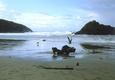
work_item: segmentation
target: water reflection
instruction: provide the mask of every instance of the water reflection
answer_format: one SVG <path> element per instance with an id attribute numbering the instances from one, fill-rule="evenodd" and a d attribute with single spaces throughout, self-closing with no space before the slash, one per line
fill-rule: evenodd
<path id="1" fill-rule="evenodd" d="M 37 44 L 36 44 L 38 40 L 20 40 L 6 39 L 0 39 L 0 56 L 8 56 L 13 57 L 24 58 L 31 59 L 44 60 L 48 61 L 55 60 L 60 60 L 68 58 L 75 58 L 73 57 L 52 57 L 52 51 L 50 51 L 50 47 L 52 47 L 52 45 L 51 46 L 47 46 L 47 44 L 54 44 L 53 43 L 53 42 L 51 43 L 50 41 L 50 43 L 46 41 L 40 42 L 40 44 L 38 47 Z"/>
<path id="2" fill-rule="evenodd" d="M 83 43 L 79 44 L 83 47 L 82 48 L 86 50 L 90 53 L 102 53 L 106 51 L 107 52 L 113 52 L 115 49 L 115 44 L 109 43 L 92 43 L 88 42 L 90 43 L 85 42 L 87 43 Z"/>
<path id="3" fill-rule="evenodd" d="M 0 50 L 9 50 L 17 46 L 22 46 L 20 45 L 24 44 L 25 40 L 14 40 L 4 39 L 0 39 Z"/>
<path id="4" fill-rule="evenodd" d="M 66 36 L 62 36 L 56 37 L 58 36 L 46 37 L 41 37 L 37 36 L 39 37 L 32 36 L 32 38 L 28 37 L 31 39 L 27 39 L 27 37 L 23 36 L 19 39 L 17 37 L 13 36 L 15 39 L 15 40 L 11 38 L 10 40 L 8 39 L 0 39 L 0 56 L 12 56 L 24 58 L 29 58 L 41 60 L 61 60 L 69 58 L 83 58 L 87 56 L 88 55 L 90 55 L 85 53 L 99 53 L 103 54 L 114 53 L 115 51 L 115 37 L 112 37 L 110 35 L 110 39 L 108 41 L 108 37 L 105 41 L 105 39 L 104 37 L 106 37 L 108 36 L 101 36 L 103 37 L 98 36 L 95 37 L 91 36 L 92 37 L 86 36 L 77 36 L 73 37 L 73 39 L 72 46 L 76 48 L 76 52 L 75 52 L 74 56 L 70 57 L 65 57 L 61 56 L 57 57 L 52 57 L 52 47 L 56 47 L 60 49 L 63 45 L 67 44 L 67 38 Z M 37 42 L 39 42 L 39 46 L 37 46 Z M 98 37 L 97 42 L 95 39 Z M 111 38 L 113 39 L 110 41 L 109 41 Z M 23 37 L 23 40 L 20 40 L 22 39 Z M 104 38 L 104 40 L 102 39 L 103 38 Z M 33 38 L 34 37 L 36 38 Z M 25 40 L 27 41 L 24 41 Z"/>

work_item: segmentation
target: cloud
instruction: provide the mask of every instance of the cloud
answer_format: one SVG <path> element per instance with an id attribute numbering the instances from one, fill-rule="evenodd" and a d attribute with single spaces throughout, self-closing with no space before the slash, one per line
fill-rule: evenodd
<path id="1" fill-rule="evenodd" d="M 68 30 L 69 31 L 80 29 L 81 26 L 84 25 L 84 21 L 87 22 L 90 20 L 98 19 L 99 17 L 99 15 L 93 12 L 85 11 L 83 12 L 86 12 L 81 14 L 83 15 L 76 15 L 78 14 L 74 15 L 76 14 L 68 15 L 58 16 L 54 16 L 42 13 L 23 13 L 19 15 L 16 15 L 15 17 L 15 21 L 19 23 L 21 23 L 30 27 L 32 30 L 37 31 L 37 30 L 40 31 L 64 31 Z"/>
<path id="2" fill-rule="evenodd" d="M 55 15 L 55 11 L 53 14 L 47 14 L 43 12 L 21 12 L 13 9 L 9 9 L 5 4 L 1 3 L 0 4 L 1 18 L 7 19 L 15 22 L 23 24 L 27 26 L 33 30 L 36 31 L 75 31 L 81 29 L 81 28 L 84 24 L 90 20 L 97 19 L 101 18 L 100 17 L 99 14 L 95 13 L 97 12 L 86 10 L 87 9 L 77 8 L 73 9 L 72 7 L 72 9 L 70 8 L 69 12 L 63 15 Z"/>
<path id="3" fill-rule="evenodd" d="M 6 5 L 4 4 L 0 1 L 0 13 L 6 10 Z"/>
<path id="4" fill-rule="evenodd" d="M 82 26 L 87 22 L 91 20 L 98 20 L 99 22 L 100 18 L 100 15 L 97 13 L 92 11 L 81 9 L 71 9 L 70 12 L 72 13 L 67 13 L 67 15 L 59 15 L 55 16 L 43 13 L 37 12 L 39 13 L 24 12 L 14 16 L 15 23 L 16 22 L 21 23 L 31 28 L 32 30 L 37 31 L 75 31 L 81 29 Z"/>
<path id="5" fill-rule="evenodd" d="M 0 2 L 0 18 L 3 19 L 14 20 L 14 14 L 15 16 L 17 11 L 13 10 L 14 9 L 9 9 L 7 5 L 1 1 Z M 14 13 L 14 11 L 15 11 L 15 12 Z"/>
<path id="6" fill-rule="evenodd" d="M 94 11 L 98 13 L 101 17 L 101 19 L 102 19 L 104 23 L 109 24 L 113 24 L 111 25 L 115 26 L 115 23 L 113 23 L 113 20 L 115 20 L 115 14 L 114 16 L 115 12 L 114 9 L 115 11 L 115 0 L 87 0 L 91 2 L 92 6 L 92 11 Z"/>
<path id="7" fill-rule="evenodd" d="M 115 6 L 114 3 L 115 5 L 115 0 L 90 0 L 91 3 L 93 8 L 92 9 L 92 10 L 97 12 L 102 15 L 103 14 L 104 15 L 105 13 L 105 18 L 107 14 L 109 14 L 113 13 L 114 15 L 115 11 L 114 13 Z"/>
<path id="8" fill-rule="evenodd" d="M 72 22 L 70 18 L 67 16 L 54 16 L 42 13 L 33 13 L 27 12 L 29 13 L 25 12 L 26 13 L 20 13 L 20 15 L 16 15 L 15 17 L 15 21 L 19 23 L 21 23 L 28 26 L 32 29 L 34 30 L 39 29 L 37 30 L 43 29 L 44 32 L 44 28 L 46 30 L 54 30 L 55 29 L 60 30 L 66 28 L 71 24 L 73 24 L 70 22 Z"/>
<path id="9" fill-rule="evenodd" d="M 47 14 L 43 12 L 21 12 L 13 9 L 9 9 L 6 5 L 1 2 L 0 3 L 0 17 L 6 19 L 23 24 L 27 26 L 33 30 L 36 31 L 76 31 L 80 29 L 81 29 L 82 26 L 86 23 L 91 20 L 96 20 L 100 22 L 104 21 L 105 19 L 109 19 L 114 17 L 115 19 L 115 16 L 110 12 L 106 10 L 105 6 L 103 6 L 101 5 L 102 1 L 103 1 L 105 1 L 106 5 L 112 3 L 105 0 L 99 1 L 101 0 L 86 0 L 89 1 L 93 4 L 91 5 L 90 5 L 86 8 L 82 7 L 78 7 L 72 8 L 70 7 L 66 13 L 62 15 L 55 15 L 55 12 L 51 14 Z M 91 7 L 93 8 L 88 8 Z M 111 1 L 113 0 L 109 0 Z M 103 5 L 105 5 L 104 3 Z M 111 11 L 111 8 L 110 9 Z"/>
<path id="10" fill-rule="evenodd" d="M 78 26 L 84 24 L 84 23 L 89 21 L 92 20 L 99 20 L 97 21 L 101 20 L 101 15 L 94 11 L 80 8 L 76 8 L 78 9 L 72 9 L 69 11 L 73 14 L 70 15 L 74 17 L 72 19 L 77 22 L 75 23 L 80 25 L 76 25 Z"/>

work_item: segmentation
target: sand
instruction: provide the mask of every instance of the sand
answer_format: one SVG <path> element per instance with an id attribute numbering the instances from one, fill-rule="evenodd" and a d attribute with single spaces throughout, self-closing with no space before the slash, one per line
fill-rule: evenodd
<path id="1" fill-rule="evenodd" d="M 61 61 L 38 61 L 26 59 L 23 59 L 11 57 L 0 57 L 0 80 L 115 80 L 115 58 L 109 58 L 104 56 L 96 55 L 90 55 L 92 56 L 88 56 L 82 59 L 65 59 Z M 79 64 L 80 65 L 76 65 L 77 61 Z M 50 69 L 45 69 L 44 67 L 48 68 Z M 73 70 L 72 70 L 68 68 L 73 68 Z"/>

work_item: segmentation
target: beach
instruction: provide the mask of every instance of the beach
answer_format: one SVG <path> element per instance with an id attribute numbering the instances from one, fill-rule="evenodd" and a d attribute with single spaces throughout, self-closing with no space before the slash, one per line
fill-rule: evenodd
<path id="1" fill-rule="evenodd" d="M 114 73 L 115 75 L 115 58 L 110 58 L 105 56 L 101 56 L 97 54 L 95 55 L 91 55 L 86 57 L 82 59 L 66 59 L 59 61 L 41 61 L 26 59 L 17 58 L 13 57 L 0 57 L 0 80 L 114 80 L 115 78 Z M 79 62 L 79 65 L 76 65 L 77 62 Z"/>
<path id="2" fill-rule="evenodd" d="M 115 0 L 0 0 L 0 80 L 115 80 L 115 21 L 115 17 L 114 13 L 115 5 Z"/>
<path id="3" fill-rule="evenodd" d="M 52 47 L 56 47 L 59 49 L 63 48 L 61 47 L 67 44 L 67 36 L 43 36 L 33 35 L 19 34 L 15 35 L 9 34 L 1 34 L 0 38 L 4 38 L 0 40 L 0 80 L 114 80 L 115 78 L 114 73 L 115 75 L 115 53 L 114 55 L 115 49 L 115 36 L 95 36 L 81 35 L 75 36 L 73 37 L 72 46 L 76 48 L 76 52 L 70 56 L 73 56 L 71 57 L 61 57 L 63 56 L 55 57 L 51 57 L 53 56 L 52 51 Z M 85 44 L 89 47 L 85 47 L 81 44 Z M 35 44 L 39 41 L 39 45 Z M 95 47 L 95 51 L 93 51 L 94 49 Z"/>

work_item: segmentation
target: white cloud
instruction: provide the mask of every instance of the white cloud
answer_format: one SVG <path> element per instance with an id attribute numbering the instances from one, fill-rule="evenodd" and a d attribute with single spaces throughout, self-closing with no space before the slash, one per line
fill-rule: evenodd
<path id="1" fill-rule="evenodd" d="M 6 5 L 4 4 L 0 1 L 0 12 L 2 12 L 6 10 Z"/>
<path id="2" fill-rule="evenodd" d="M 0 3 L 0 18 L 11 20 L 15 22 L 17 22 L 25 25 L 32 29 L 32 30 L 37 31 L 70 31 L 75 30 L 76 32 L 78 28 L 78 31 L 84 24 L 90 20 L 94 20 L 94 19 L 96 20 L 100 18 L 100 15 L 95 12 L 83 9 L 70 9 L 70 11 L 68 12 L 71 12 L 66 14 L 68 15 L 61 15 L 55 16 L 42 13 L 38 12 L 39 13 L 24 12 L 20 12 L 13 9 L 8 9 L 8 7 L 4 4 L 1 2 Z"/>
<path id="3" fill-rule="evenodd" d="M 72 9 L 69 11 L 73 14 L 70 14 L 74 16 L 78 19 L 81 19 L 86 18 L 84 19 L 96 18 L 100 18 L 100 14 L 97 13 L 97 12 L 90 10 L 83 9 L 77 8 L 76 9 Z"/>
<path id="4" fill-rule="evenodd" d="M 51 28 L 54 29 L 58 29 L 59 31 L 60 27 L 62 29 L 68 27 L 69 24 L 71 24 L 71 21 L 69 17 L 67 16 L 52 16 L 47 14 L 41 13 L 23 13 L 19 15 L 17 15 L 15 16 L 15 20 L 16 22 L 24 24 L 30 27 L 31 29 L 36 30 L 38 27 L 38 29 L 42 28 L 40 29 L 44 28 L 43 29 L 47 28 L 48 31 L 48 27 L 50 30 Z"/>
<path id="5" fill-rule="evenodd" d="M 73 18 L 71 19 L 75 22 L 72 24 L 75 24 L 76 28 L 77 26 L 79 30 L 84 24 L 85 24 L 91 20 L 95 20 L 99 21 L 103 19 L 102 18 L 101 15 L 94 11 L 85 9 L 77 8 L 75 9 L 70 9 L 71 14 Z"/>
<path id="6" fill-rule="evenodd" d="M 81 9 L 76 9 L 74 10 L 75 9 L 71 10 L 71 15 L 70 13 L 67 15 L 59 16 L 55 16 L 42 13 L 33 13 L 27 12 L 29 13 L 25 12 L 24 14 L 24 12 L 14 16 L 15 17 L 15 21 L 19 23 L 23 24 L 29 27 L 33 30 L 35 31 L 44 30 L 42 31 L 46 30 L 44 31 L 53 30 L 51 31 L 55 30 L 59 31 L 66 30 L 71 30 L 69 31 L 77 29 L 79 29 L 77 30 L 81 29 L 82 26 L 87 22 L 91 20 L 98 20 L 99 22 L 100 18 L 100 15 L 97 13 L 92 11 Z"/>
<path id="7" fill-rule="evenodd" d="M 100 16 L 96 13 L 92 12 L 88 14 L 88 17 L 94 17 L 98 18 Z"/>

